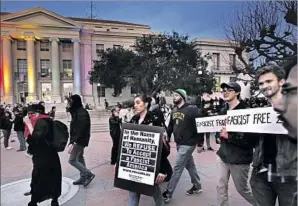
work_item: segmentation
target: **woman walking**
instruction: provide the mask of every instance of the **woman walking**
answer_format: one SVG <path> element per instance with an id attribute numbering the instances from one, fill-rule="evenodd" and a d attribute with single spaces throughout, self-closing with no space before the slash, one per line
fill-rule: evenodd
<path id="1" fill-rule="evenodd" d="M 17 134 L 18 139 L 20 144 L 20 148 L 16 151 L 26 151 L 26 143 L 24 135 L 25 125 L 24 121 L 23 120 L 23 116 L 21 110 L 20 112 L 18 108 L 17 107 L 14 111 L 15 118 L 13 122 L 14 124 L 14 130 Z"/>
<path id="2" fill-rule="evenodd" d="M 131 119 L 130 123 L 137 124 L 157 126 L 163 127 L 162 120 L 152 112 L 147 109 L 150 108 L 150 103 L 152 99 L 143 95 L 141 96 L 136 96 L 134 100 L 134 106 L 136 114 Z M 164 202 L 160 188 L 159 184 L 165 181 L 169 180 L 172 174 L 172 169 L 170 164 L 167 158 L 170 152 L 170 147 L 163 136 L 163 145 L 160 164 L 160 170 L 158 175 L 156 179 L 155 189 L 155 193 L 153 195 L 154 200 L 156 206 L 163 206 Z M 129 192 L 128 206 L 138 206 L 139 204 L 141 194 L 134 192 Z"/>

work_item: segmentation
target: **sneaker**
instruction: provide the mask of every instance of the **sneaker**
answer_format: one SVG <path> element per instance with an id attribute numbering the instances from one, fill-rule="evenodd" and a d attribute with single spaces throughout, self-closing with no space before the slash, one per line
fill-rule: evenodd
<path id="1" fill-rule="evenodd" d="M 25 149 L 18 149 L 17 152 L 21 152 L 26 150 Z"/>
<path id="2" fill-rule="evenodd" d="M 30 158 L 32 158 L 33 155 L 32 155 L 27 152 L 25 152 L 25 155 Z"/>
<path id="3" fill-rule="evenodd" d="M 165 203 L 169 203 L 171 199 L 172 198 L 168 195 L 168 191 L 166 191 L 168 190 L 164 191 L 162 195 Z"/>
<path id="4" fill-rule="evenodd" d="M 209 151 L 213 151 L 215 150 L 211 147 L 209 147 L 208 149 Z"/>
<path id="5" fill-rule="evenodd" d="M 13 148 L 9 146 L 5 148 L 7 149 L 8 150 L 14 149 Z"/>
<path id="6" fill-rule="evenodd" d="M 191 189 L 186 192 L 187 195 L 191 195 L 201 193 L 202 192 L 202 188 L 197 189 L 194 185 Z"/>
<path id="7" fill-rule="evenodd" d="M 73 182 L 73 185 L 83 185 L 85 181 L 85 178 L 81 177 L 79 177 L 81 178 Z"/>
<path id="8" fill-rule="evenodd" d="M 88 174 L 88 176 L 83 184 L 85 188 L 86 187 L 87 187 L 93 179 L 94 179 L 95 175 L 91 173 L 89 176 Z"/>

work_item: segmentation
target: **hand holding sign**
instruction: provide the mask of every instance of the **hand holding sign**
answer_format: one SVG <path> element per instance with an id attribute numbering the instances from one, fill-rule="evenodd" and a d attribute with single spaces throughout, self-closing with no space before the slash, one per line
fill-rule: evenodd
<path id="1" fill-rule="evenodd" d="M 156 183 L 159 184 L 163 182 L 164 182 L 164 180 L 166 177 L 166 175 L 161 173 L 159 173 L 156 179 Z"/>
<path id="2" fill-rule="evenodd" d="M 223 139 L 228 139 L 228 132 L 226 131 L 226 127 L 223 127 L 220 132 L 220 137 L 225 138 Z"/>

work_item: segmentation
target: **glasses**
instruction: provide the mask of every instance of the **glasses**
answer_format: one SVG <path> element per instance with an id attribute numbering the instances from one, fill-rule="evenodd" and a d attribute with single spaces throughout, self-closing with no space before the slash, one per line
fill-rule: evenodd
<path id="1" fill-rule="evenodd" d="M 228 89 L 226 90 L 221 91 L 221 93 L 230 93 L 236 90 L 231 89 Z"/>

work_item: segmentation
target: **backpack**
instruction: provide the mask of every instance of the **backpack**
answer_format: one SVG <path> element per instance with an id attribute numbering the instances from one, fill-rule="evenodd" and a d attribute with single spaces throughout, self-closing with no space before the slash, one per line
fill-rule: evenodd
<path id="1" fill-rule="evenodd" d="M 56 152 L 60 152 L 64 151 L 67 145 L 69 137 L 68 127 L 63 123 L 61 121 L 55 120 L 51 123 L 53 123 L 53 140 L 51 143 L 51 145 L 58 151 Z"/>

